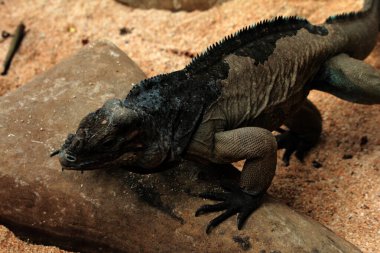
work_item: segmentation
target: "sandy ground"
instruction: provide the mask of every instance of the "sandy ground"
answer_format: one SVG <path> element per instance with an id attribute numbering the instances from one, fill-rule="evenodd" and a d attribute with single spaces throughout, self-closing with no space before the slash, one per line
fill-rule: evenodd
<path id="1" fill-rule="evenodd" d="M 160 10 L 141 10 L 129 8 L 110 0 L 89 1 L 81 0 L 63 0 L 59 1 L 45 0 L 0 0 L 0 30 L 13 31 L 20 21 L 24 21 L 28 32 L 21 49 L 15 58 L 8 75 L 4 77 L 0 75 L 0 95 L 20 86 L 51 67 L 64 58 L 74 53 L 88 42 L 106 38 L 112 41 L 129 55 L 143 70 L 149 76 L 178 69 L 184 67 L 193 55 L 200 52 L 210 44 L 246 25 L 279 15 L 297 15 L 307 17 L 311 22 L 321 23 L 328 15 L 360 9 L 362 1 L 354 0 L 337 1 L 319 0 L 234 0 L 207 11 L 183 12 L 172 13 Z M 271 194 L 283 201 L 293 208 L 315 219 L 328 227 L 342 237 L 358 246 L 365 252 L 378 252 L 380 245 L 380 137 L 378 129 L 380 121 L 380 106 L 367 106 L 351 104 L 323 93 L 313 92 L 310 97 L 321 110 L 324 121 L 324 130 L 321 143 L 307 158 L 304 164 L 294 160 L 288 168 L 279 163 L 276 177 L 270 190 Z M 56 248 L 31 245 L 16 239 L 10 231 L 0 225 L 0 252 L 65 252 Z M 378 47 L 367 61 L 380 69 L 380 47 Z M 0 63 L 4 59 L 11 39 L 0 42 Z M 314 159 L 324 165 L 316 170 L 311 164 Z M 352 159 L 342 159 L 346 155 L 352 155 Z M 123 27 L 127 34 L 119 33 Z M 366 137 L 369 143 L 363 144 Z"/>

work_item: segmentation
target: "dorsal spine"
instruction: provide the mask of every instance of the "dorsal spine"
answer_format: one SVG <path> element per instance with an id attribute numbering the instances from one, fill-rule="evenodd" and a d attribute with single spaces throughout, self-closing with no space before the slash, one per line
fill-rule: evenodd
<path id="1" fill-rule="evenodd" d="M 296 16 L 284 17 L 280 16 L 270 20 L 264 20 L 254 25 L 243 28 L 235 33 L 226 37 L 220 41 L 208 47 L 205 51 L 193 58 L 191 62 L 185 67 L 185 71 L 191 72 L 201 70 L 204 66 L 209 65 L 223 58 L 223 56 L 231 53 L 247 44 L 273 34 L 280 33 L 284 33 L 301 29 L 301 28 L 305 28 L 316 33 L 324 33 L 316 27 L 311 24 L 305 19 Z"/>
<path id="2" fill-rule="evenodd" d="M 343 22 L 350 21 L 367 16 L 373 9 L 375 5 L 378 5 L 377 0 L 366 0 L 364 4 L 363 9 L 357 12 L 353 12 L 345 13 L 340 14 L 331 16 L 326 19 L 325 23 L 330 24 L 338 23 Z"/>

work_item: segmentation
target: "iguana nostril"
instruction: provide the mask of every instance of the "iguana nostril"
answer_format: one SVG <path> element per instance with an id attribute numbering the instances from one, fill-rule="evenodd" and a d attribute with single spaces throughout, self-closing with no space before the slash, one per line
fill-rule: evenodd
<path id="1" fill-rule="evenodd" d="M 65 144 L 70 144 L 75 136 L 75 135 L 71 133 L 69 134 L 68 135 L 65 141 Z"/>
<path id="2" fill-rule="evenodd" d="M 67 161 L 71 162 L 75 162 L 76 161 L 76 157 L 72 155 L 68 154 L 65 154 L 65 157 Z"/>

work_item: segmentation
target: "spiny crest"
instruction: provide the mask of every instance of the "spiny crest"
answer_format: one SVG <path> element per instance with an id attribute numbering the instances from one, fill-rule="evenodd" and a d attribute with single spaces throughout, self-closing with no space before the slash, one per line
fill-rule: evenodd
<path id="1" fill-rule="evenodd" d="M 325 22 L 329 24 L 332 24 L 340 22 L 350 21 L 355 19 L 364 17 L 373 9 L 375 4 L 375 0 L 373 0 L 369 3 L 365 3 L 365 5 L 363 9 L 357 12 L 352 12 L 344 13 L 336 15 L 331 16 L 327 18 Z"/>
<path id="2" fill-rule="evenodd" d="M 242 46 L 248 43 L 253 41 L 275 33 L 288 31 L 297 30 L 303 27 L 311 26 L 309 22 L 305 19 L 296 16 L 292 16 L 288 17 L 278 16 L 273 19 L 260 21 L 259 23 L 249 26 L 245 27 L 238 31 L 233 34 L 227 36 L 220 41 L 210 46 L 203 52 L 194 57 L 191 62 L 187 65 L 185 69 L 189 71 L 200 69 L 198 65 L 203 65 L 202 63 L 211 61 L 209 59 L 221 59 L 225 55 L 238 49 Z"/>
<path id="3" fill-rule="evenodd" d="M 338 22 L 350 21 L 354 19 L 363 17 L 368 13 L 366 12 L 351 12 L 347 13 L 343 13 L 338 15 L 334 15 L 327 18 L 325 22 L 329 24 L 332 24 Z"/>
<path id="4" fill-rule="evenodd" d="M 140 93 L 159 89 L 162 91 L 166 89 L 170 86 L 177 85 L 183 80 L 186 79 L 186 74 L 182 71 L 175 71 L 168 73 L 164 74 L 160 74 L 143 80 L 133 86 L 133 87 L 126 98 L 136 97 L 140 95 Z"/>
<path id="5" fill-rule="evenodd" d="M 139 95 L 142 91 L 151 89 L 154 86 L 162 82 L 169 74 L 160 74 L 143 80 L 141 81 L 137 84 L 135 84 L 129 93 L 128 96 L 135 96 Z"/>

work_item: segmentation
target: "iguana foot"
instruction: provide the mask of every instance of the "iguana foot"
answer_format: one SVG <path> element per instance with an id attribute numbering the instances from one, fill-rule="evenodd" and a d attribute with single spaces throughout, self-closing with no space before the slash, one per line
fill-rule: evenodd
<path id="1" fill-rule="evenodd" d="M 230 217 L 238 213 L 237 220 L 237 226 L 239 230 L 240 230 L 249 216 L 254 211 L 260 206 L 264 192 L 256 195 L 252 195 L 243 191 L 240 187 L 236 186 L 221 186 L 226 192 L 206 192 L 198 195 L 203 198 L 219 201 L 223 201 L 219 203 L 212 205 L 204 205 L 199 208 L 196 212 L 195 217 L 207 213 L 221 211 L 225 210 L 222 214 L 218 216 L 209 222 L 206 229 L 206 233 L 209 234 L 211 230 Z"/>
<path id="2" fill-rule="evenodd" d="M 310 143 L 308 143 L 308 140 L 300 135 L 290 130 L 288 131 L 281 129 L 276 130 L 281 133 L 280 134 L 275 136 L 276 137 L 277 145 L 278 149 L 285 149 L 282 160 L 284 161 L 286 167 L 287 166 L 289 165 L 291 155 L 294 153 L 298 160 L 302 162 L 304 161 L 304 158 L 313 145 Z"/>

